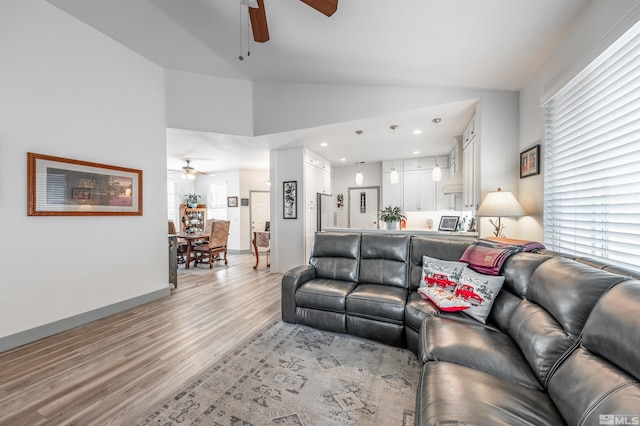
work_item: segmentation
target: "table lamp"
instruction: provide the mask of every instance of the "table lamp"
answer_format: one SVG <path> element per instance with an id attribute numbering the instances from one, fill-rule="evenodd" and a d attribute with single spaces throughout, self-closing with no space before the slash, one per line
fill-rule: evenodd
<path id="1" fill-rule="evenodd" d="M 490 219 L 489 221 L 494 228 L 494 235 L 497 237 L 504 237 L 503 231 L 504 226 L 501 222 L 501 217 L 518 217 L 526 214 L 516 199 L 511 192 L 501 190 L 499 187 L 497 191 L 489 192 L 481 204 L 476 213 L 476 216 L 481 217 L 490 217 L 497 216 L 497 220 L 495 222 Z"/>

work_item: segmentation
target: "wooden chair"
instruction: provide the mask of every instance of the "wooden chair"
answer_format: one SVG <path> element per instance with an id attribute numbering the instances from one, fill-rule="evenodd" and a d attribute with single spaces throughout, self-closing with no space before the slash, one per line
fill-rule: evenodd
<path id="1" fill-rule="evenodd" d="M 196 254 L 194 267 L 197 267 L 198 263 L 204 263 L 207 259 L 211 270 L 214 261 L 222 259 L 221 255 L 224 255 L 225 266 L 228 264 L 227 255 L 227 247 L 230 225 L 230 221 L 224 221 L 214 220 L 212 224 L 210 237 L 208 243 L 202 244 L 192 249 Z"/>
<path id="2" fill-rule="evenodd" d="M 255 231 L 253 234 L 253 243 L 256 259 L 256 264 L 252 268 L 257 269 L 259 262 L 259 254 L 266 254 L 266 266 L 269 267 L 270 265 L 269 259 L 270 251 L 270 232 L 266 231 L 263 232 L 259 231 Z"/>
<path id="3" fill-rule="evenodd" d="M 181 239 L 178 239 L 177 252 L 177 259 L 178 263 L 185 263 L 185 259 L 186 249 L 187 243 Z M 168 220 L 168 234 L 172 235 L 177 234 L 175 224 L 172 220 Z"/>

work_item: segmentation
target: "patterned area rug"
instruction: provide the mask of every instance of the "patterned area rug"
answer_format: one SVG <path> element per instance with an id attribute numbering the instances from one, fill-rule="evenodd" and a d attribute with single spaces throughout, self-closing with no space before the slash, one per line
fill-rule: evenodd
<path id="1" fill-rule="evenodd" d="M 413 425 L 416 391 L 420 368 L 417 356 L 410 351 L 351 336 L 322 331 L 277 320 L 228 354 L 203 374 L 156 408 L 152 413 L 142 417 L 138 425 L 306 425 Z"/>

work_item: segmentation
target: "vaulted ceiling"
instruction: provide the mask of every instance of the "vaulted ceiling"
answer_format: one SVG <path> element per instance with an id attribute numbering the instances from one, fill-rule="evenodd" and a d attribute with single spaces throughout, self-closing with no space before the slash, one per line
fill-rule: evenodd
<path id="1" fill-rule="evenodd" d="M 555 44 L 592 0 L 339 0 L 336 12 L 329 18 L 300 0 L 263 0 L 269 32 L 269 42 L 254 43 L 249 22 L 248 8 L 236 0 L 47 0 L 51 3 L 161 66 L 166 68 L 257 81 L 274 81 L 352 85 L 458 87 L 519 91 L 551 52 Z"/>

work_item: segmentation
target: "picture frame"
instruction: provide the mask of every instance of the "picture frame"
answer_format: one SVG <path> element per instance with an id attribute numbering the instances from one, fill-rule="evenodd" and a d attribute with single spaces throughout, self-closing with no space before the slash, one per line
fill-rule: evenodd
<path id="1" fill-rule="evenodd" d="M 232 197 L 227 197 L 227 203 L 228 207 L 238 207 L 238 197 L 236 196 L 230 196 Z"/>
<path id="2" fill-rule="evenodd" d="M 27 157 L 27 216 L 93 216 L 132 215 L 141 216 L 143 212 L 143 189 L 142 170 L 28 152 Z"/>
<path id="3" fill-rule="evenodd" d="M 283 219 L 297 219 L 297 181 L 283 181 Z"/>
<path id="4" fill-rule="evenodd" d="M 249 206 L 249 199 L 247 198 L 241 198 L 241 206 Z"/>
<path id="5" fill-rule="evenodd" d="M 540 173 L 540 145 L 536 143 L 536 145 L 521 152 L 520 155 L 520 178 L 522 178 L 537 175 Z"/>
<path id="6" fill-rule="evenodd" d="M 441 231 L 456 231 L 459 219 L 459 216 L 442 216 L 440 221 L 438 230 Z"/>

